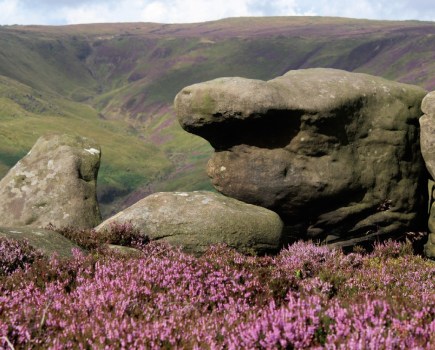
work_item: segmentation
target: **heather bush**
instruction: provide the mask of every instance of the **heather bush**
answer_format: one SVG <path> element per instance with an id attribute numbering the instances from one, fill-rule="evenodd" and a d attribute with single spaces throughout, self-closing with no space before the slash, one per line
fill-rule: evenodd
<path id="1" fill-rule="evenodd" d="M 89 250 L 96 250 L 103 247 L 105 245 L 110 244 L 126 246 L 134 246 L 146 244 L 149 241 L 147 237 L 141 234 L 140 231 L 129 222 L 124 223 L 115 223 L 111 224 L 109 229 L 98 232 L 93 229 L 76 229 L 72 227 L 67 227 L 58 229 L 52 226 L 48 227 L 48 229 L 56 231 L 72 241 L 82 248 Z"/>
<path id="2" fill-rule="evenodd" d="M 166 245 L 153 242 L 141 247 L 143 255 L 128 257 L 107 252 L 85 255 L 77 251 L 70 261 L 39 260 L 3 277 L 4 283 L 0 284 L 0 348 L 65 349 L 319 349 L 435 349 L 435 264 L 418 256 L 411 255 L 407 247 L 392 242 L 376 246 L 371 254 L 354 253 L 345 255 L 338 251 L 305 243 L 296 243 L 274 257 L 244 256 L 223 245 L 212 247 L 202 257 L 193 257 Z M 386 257 L 381 251 L 389 252 Z"/>
<path id="3" fill-rule="evenodd" d="M 0 276 L 8 275 L 17 269 L 22 268 L 28 264 L 32 263 L 36 260 L 42 258 L 42 254 L 29 245 L 27 241 L 19 241 L 11 239 L 0 237 Z"/>

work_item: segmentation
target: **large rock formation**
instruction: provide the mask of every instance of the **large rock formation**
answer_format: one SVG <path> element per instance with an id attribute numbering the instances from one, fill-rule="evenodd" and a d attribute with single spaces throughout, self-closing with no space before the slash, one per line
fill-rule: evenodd
<path id="1" fill-rule="evenodd" d="M 180 123 L 184 129 L 207 139 L 216 150 L 208 165 L 208 173 L 216 189 L 228 196 L 271 209 L 280 214 L 287 226 L 287 238 L 314 238 L 344 245 L 391 235 L 398 235 L 405 231 L 416 229 L 422 224 L 426 174 L 419 147 L 418 119 L 421 115 L 420 104 L 426 92 L 419 87 L 392 82 L 381 78 L 331 69 L 309 69 L 290 72 L 268 82 L 239 78 L 222 78 L 186 87 L 175 97 L 175 106 Z"/>
<path id="2" fill-rule="evenodd" d="M 55 134 L 39 138 L 29 153 L 13 167 L 0 182 L 0 226 L 22 226 L 45 227 L 50 224 L 58 227 L 73 226 L 79 228 L 92 228 L 102 222 L 96 197 L 96 182 L 100 161 L 101 152 L 99 146 L 89 139 L 74 136 Z"/>
<path id="3" fill-rule="evenodd" d="M 156 193 L 147 197 L 102 223 L 95 229 L 99 231 L 109 229 L 112 223 L 121 223 L 130 222 L 151 240 L 161 240 L 182 248 L 188 252 L 199 254 L 205 251 L 210 245 L 224 243 L 244 253 L 258 253 L 275 252 L 279 249 L 283 224 L 278 215 L 267 209 L 247 204 L 212 192 L 200 191 L 196 192 L 168 192 Z"/>
<path id="4" fill-rule="evenodd" d="M 29 227 L 7 228 L 0 227 L 0 237 L 12 239 L 19 241 L 28 241 L 29 245 L 38 250 L 47 257 L 50 257 L 56 255 L 60 258 L 69 258 L 73 257 L 73 249 L 84 252 L 83 250 L 75 244 L 57 232 Z"/>
<path id="5" fill-rule="evenodd" d="M 432 178 L 429 182 L 429 218 L 428 225 L 430 233 L 428 241 L 425 246 L 425 253 L 428 257 L 435 258 L 435 182 L 433 181 L 435 178 L 435 91 L 428 94 L 423 100 L 421 108 L 424 115 L 420 118 L 421 136 L 420 134 L 421 144 L 421 151 L 425 161 L 428 170 Z"/>

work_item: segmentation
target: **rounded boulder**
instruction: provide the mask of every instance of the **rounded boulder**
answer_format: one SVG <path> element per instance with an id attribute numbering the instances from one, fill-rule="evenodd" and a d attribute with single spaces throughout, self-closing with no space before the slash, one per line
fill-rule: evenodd
<path id="1" fill-rule="evenodd" d="M 130 222 L 151 240 L 161 240 L 180 247 L 187 252 L 201 255 L 211 245 L 223 243 L 243 253 L 263 254 L 276 252 L 280 247 L 283 224 L 279 216 L 274 212 L 264 208 L 248 204 L 216 193 L 203 191 L 194 192 L 166 192 L 156 193 L 141 200 L 132 206 L 105 221 L 95 229 L 99 231 L 110 229 L 111 224 Z"/>

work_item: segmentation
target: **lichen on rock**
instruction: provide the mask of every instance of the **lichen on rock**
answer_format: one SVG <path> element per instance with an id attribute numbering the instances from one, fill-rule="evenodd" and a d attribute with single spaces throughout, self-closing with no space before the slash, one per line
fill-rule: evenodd
<path id="1" fill-rule="evenodd" d="M 45 227 L 51 224 L 57 227 L 73 226 L 79 228 L 93 228 L 101 222 L 101 217 L 96 196 L 96 184 L 101 155 L 100 147 L 92 140 L 77 136 L 52 134 L 39 138 L 29 153 L 14 166 L 0 182 L 0 226 L 22 226 Z"/>

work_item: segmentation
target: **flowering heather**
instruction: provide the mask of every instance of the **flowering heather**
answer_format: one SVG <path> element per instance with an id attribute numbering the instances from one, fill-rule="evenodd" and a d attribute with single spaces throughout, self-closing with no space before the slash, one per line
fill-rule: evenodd
<path id="1" fill-rule="evenodd" d="M 85 256 L 77 252 L 71 261 L 36 260 L 33 264 L 5 273 L 0 279 L 0 348 L 63 349 L 301 349 L 435 349 L 435 263 L 411 254 L 406 245 L 390 242 L 384 245 L 378 245 L 372 254 L 347 254 L 306 243 L 296 243 L 275 257 L 254 257 L 244 256 L 224 246 L 215 246 L 200 258 L 188 255 L 166 245 L 150 243 L 141 247 L 141 257 L 129 257 L 103 251 Z"/>
<path id="2" fill-rule="evenodd" d="M 93 229 L 84 229 L 78 230 L 72 227 L 61 228 L 57 228 L 51 225 L 46 228 L 60 233 L 64 236 L 84 249 L 89 250 L 95 250 L 102 247 L 107 244 L 112 244 L 116 245 L 129 246 L 138 244 L 140 245 L 149 241 L 147 237 L 142 235 L 138 229 L 130 222 L 123 223 L 112 223 L 108 230 L 98 232 Z"/>
<path id="3" fill-rule="evenodd" d="M 6 275 L 11 273 L 17 269 L 23 267 L 27 264 L 33 263 L 37 258 L 42 258 L 42 254 L 34 249 L 25 241 L 21 242 L 0 237 L 0 276 Z"/>

